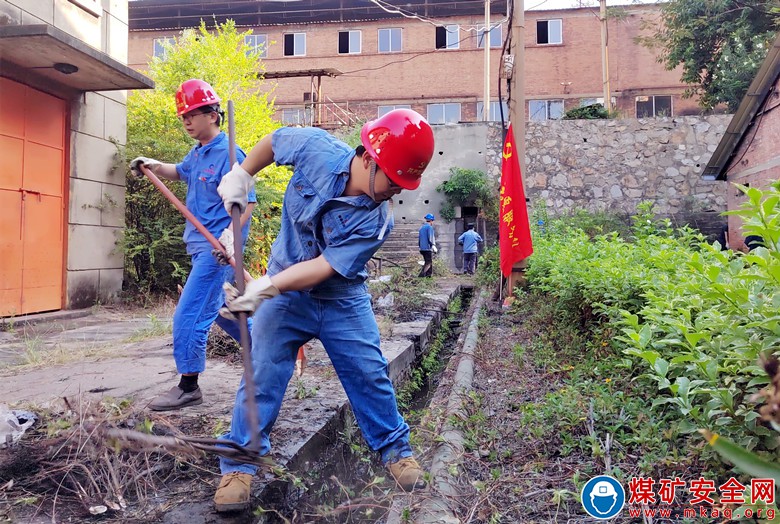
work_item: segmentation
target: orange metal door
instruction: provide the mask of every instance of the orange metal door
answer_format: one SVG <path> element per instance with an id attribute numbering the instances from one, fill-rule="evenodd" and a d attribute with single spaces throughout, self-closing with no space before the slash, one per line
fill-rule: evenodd
<path id="1" fill-rule="evenodd" d="M 65 182 L 65 137 L 66 105 L 65 101 L 4 78 L 0 78 L 0 217 L 0 317 L 60 309 L 63 303 L 63 283 Z"/>

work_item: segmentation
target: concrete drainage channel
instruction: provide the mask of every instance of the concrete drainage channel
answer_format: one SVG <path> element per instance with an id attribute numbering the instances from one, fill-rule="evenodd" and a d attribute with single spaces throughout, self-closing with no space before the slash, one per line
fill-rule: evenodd
<path id="1" fill-rule="evenodd" d="M 332 514 L 326 518 L 318 518 L 316 508 L 319 504 L 330 506 L 346 492 L 352 499 L 376 475 L 386 475 L 374 453 L 368 450 L 354 421 L 345 393 L 321 345 L 315 342 L 308 355 L 308 367 L 302 379 L 290 381 L 283 406 L 272 435 L 273 455 L 278 464 L 285 467 L 291 476 L 282 480 L 270 473 L 256 476 L 253 482 L 253 509 L 264 509 L 259 516 L 251 512 L 236 514 L 216 514 L 210 500 L 187 503 L 168 510 L 162 522 L 166 524 L 213 524 L 230 524 L 286 522 L 282 515 L 296 515 L 295 521 L 316 522 L 355 522 L 347 515 Z M 461 298 L 463 326 L 468 325 L 473 334 L 468 336 L 455 330 L 445 345 L 458 351 L 464 340 L 476 343 L 476 321 L 483 297 L 479 297 L 477 306 L 468 307 L 474 289 L 455 282 L 440 281 L 437 291 L 429 297 L 429 312 L 418 320 L 393 325 L 392 336 L 382 339 L 382 350 L 389 364 L 390 376 L 399 391 L 435 339 L 442 322 L 447 316 L 447 305 L 457 298 Z M 411 402 L 414 409 L 422 409 L 430 398 L 441 393 L 423 388 Z M 391 511 L 386 507 L 376 515 L 380 522 L 386 518 L 400 522 L 400 506 L 395 502 Z M 434 474 L 433 483 L 435 490 L 443 486 Z M 355 520 L 378 521 L 363 514 Z M 436 461 L 441 459 L 437 453 L 433 467 L 441 469 Z M 444 350 L 439 358 L 450 358 Z M 405 496 L 392 497 L 402 502 Z M 463 317 L 469 311 L 471 318 Z"/>

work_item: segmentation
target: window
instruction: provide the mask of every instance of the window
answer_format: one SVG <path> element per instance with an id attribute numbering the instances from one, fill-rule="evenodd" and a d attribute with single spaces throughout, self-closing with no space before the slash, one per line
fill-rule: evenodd
<path id="1" fill-rule="evenodd" d="M 306 53 L 306 33 L 289 33 L 284 35 L 284 56 L 304 56 Z"/>
<path id="2" fill-rule="evenodd" d="M 509 112 L 507 103 L 502 101 L 500 106 L 498 101 L 491 101 L 489 111 L 489 121 L 501 121 L 501 106 L 503 106 L 503 110 L 504 120 L 509 120 Z M 483 112 L 484 102 L 480 101 L 477 104 L 477 121 L 484 121 Z"/>
<path id="3" fill-rule="evenodd" d="M 459 25 L 447 25 L 445 26 L 436 26 L 436 34 L 435 49 L 458 49 L 460 40 L 459 33 Z"/>
<path id="4" fill-rule="evenodd" d="M 562 44 L 562 20 L 559 19 L 555 20 L 537 20 L 537 44 Z"/>
<path id="5" fill-rule="evenodd" d="M 489 29 L 489 40 L 491 48 L 496 47 L 502 47 L 502 30 L 500 25 L 498 25 Z M 478 47 L 483 49 L 484 45 L 484 38 L 486 31 L 482 29 L 478 31 Z"/>
<path id="6" fill-rule="evenodd" d="M 402 48 L 402 44 L 401 40 L 402 34 L 400 28 L 386 28 L 382 29 L 379 29 L 378 36 L 379 40 L 378 45 L 378 52 L 382 53 L 395 52 L 400 52 Z"/>
<path id="7" fill-rule="evenodd" d="M 308 125 L 311 120 L 311 108 L 286 108 L 282 110 L 282 122 L 287 125 Z"/>
<path id="8" fill-rule="evenodd" d="M 389 112 L 395 109 L 411 109 L 410 105 L 401 104 L 399 105 L 382 105 L 378 106 L 378 117 L 382 117 Z"/>
<path id="9" fill-rule="evenodd" d="M 171 37 L 155 38 L 154 41 L 153 56 L 161 59 L 165 59 L 165 53 L 166 55 L 165 46 L 175 45 L 175 39 Z"/>
<path id="10" fill-rule="evenodd" d="M 564 111 L 564 104 L 563 100 L 531 100 L 529 103 L 529 109 L 530 121 L 542 121 L 562 118 Z"/>
<path id="11" fill-rule="evenodd" d="M 339 31 L 339 35 L 338 50 L 339 54 L 357 54 L 361 53 L 361 30 L 350 30 L 348 31 Z"/>
<path id="12" fill-rule="evenodd" d="M 636 118 L 663 117 L 673 116 L 672 109 L 672 100 L 670 95 L 661 96 L 658 95 L 654 96 L 640 96 L 636 97 Z"/>
<path id="13" fill-rule="evenodd" d="M 267 58 L 267 35 L 263 34 L 258 34 L 256 35 L 245 35 L 244 40 L 247 47 L 247 56 L 254 54 L 261 58 Z"/>
<path id="14" fill-rule="evenodd" d="M 457 123 L 460 121 L 461 107 L 461 103 L 439 103 L 435 104 L 428 104 L 427 109 L 427 119 L 429 124 L 436 124 Z"/>

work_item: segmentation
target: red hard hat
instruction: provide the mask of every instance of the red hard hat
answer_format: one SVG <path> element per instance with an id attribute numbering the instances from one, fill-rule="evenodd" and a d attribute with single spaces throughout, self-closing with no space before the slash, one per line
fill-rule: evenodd
<path id="1" fill-rule="evenodd" d="M 190 79 L 181 84 L 177 90 L 175 97 L 176 104 L 177 116 L 180 116 L 188 112 L 203 106 L 218 104 L 220 103 L 220 99 L 216 94 L 213 88 L 205 81 L 198 79 Z"/>
<path id="2" fill-rule="evenodd" d="M 363 145 L 374 160 L 391 181 L 407 190 L 413 190 L 419 187 L 423 172 L 432 158 L 434 149 L 434 139 L 432 129 L 426 120 L 418 113 L 410 109 L 395 109 L 375 120 L 366 123 L 361 130 L 361 140 Z"/>

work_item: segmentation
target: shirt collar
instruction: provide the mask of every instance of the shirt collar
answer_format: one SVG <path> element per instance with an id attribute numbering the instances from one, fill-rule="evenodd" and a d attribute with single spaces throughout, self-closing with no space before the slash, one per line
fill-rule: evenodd
<path id="1" fill-rule="evenodd" d="M 211 149 L 216 146 L 221 145 L 227 140 L 227 136 L 224 131 L 220 131 L 210 142 L 204 145 L 198 143 L 195 147 L 197 151 L 201 154 L 206 154 Z"/>

